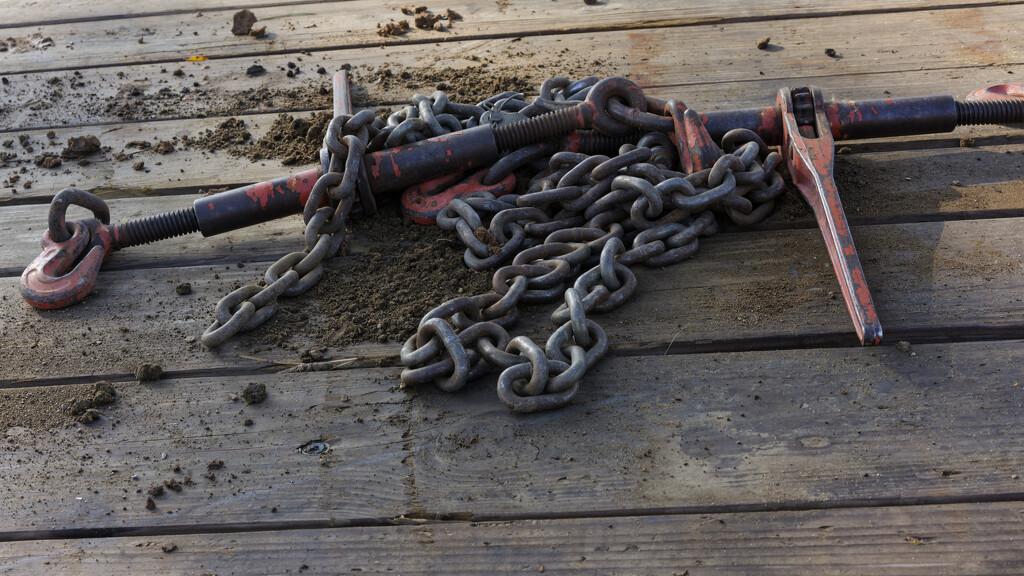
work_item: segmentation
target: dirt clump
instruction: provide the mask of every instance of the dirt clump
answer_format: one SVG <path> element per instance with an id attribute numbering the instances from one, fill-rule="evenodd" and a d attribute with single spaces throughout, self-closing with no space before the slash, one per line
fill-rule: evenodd
<path id="1" fill-rule="evenodd" d="M 378 28 L 377 35 L 384 37 L 389 37 L 402 35 L 410 30 L 410 26 L 408 20 L 401 20 L 397 21 L 391 21 L 383 25 L 378 24 Z"/>
<path id="2" fill-rule="evenodd" d="M 66 159 L 84 158 L 100 150 L 101 144 L 98 138 L 94 135 L 87 135 L 83 136 L 72 137 L 68 139 L 67 146 L 61 151 L 61 156 Z"/>
<path id="3" fill-rule="evenodd" d="M 414 18 L 414 23 L 417 28 L 427 30 L 436 29 L 435 26 L 441 23 L 442 19 L 443 19 L 441 15 L 430 13 L 432 12 L 425 11 L 417 13 Z"/>
<path id="4" fill-rule="evenodd" d="M 91 397 L 87 396 L 79 400 L 72 405 L 71 409 L 71 413 L 79 423 L 88 424 L 102 417 L 102 413 L 94 407 L 99 406 L 103 406 L 113 404 L 116 400 L 116 391 L 111 383 L 104 381 L 100 381 L 95 384 L 92 391 Z"/>
<path id="5" fill-rule="evenodd" d="M 261 403 L 266 400 L 267 396 L 266 386 L 262 383 L 257 383 L 253 382 L 248 384 L 241 394 L 242 399 L 248 404 L 256 404 Z"/>
<path id="6" fill-rule="evenodd" d="M 257 18 L 251 10 L 244 9 L 235 13 L 233 16 L 232 34 L 236 36 L 244 36 L 249 35 L 252 30 L 253 26 L 257 21 Z"/>
<path id="7" fill-rule="evenodd" d="M 176 150 L 174 144 L 168 141 L 161 141 L 154 147 L 154 151 L 162 155 L 170 154 Z"/>
<path id="8" fill-rule="evenodd" d="M 132 166 L 133 170 L 137 171 L 141 171 L 145 169 L 145 165 L 144 161 L 140 160 L 135 162 Z"/>
<path id="9" fill-rule="evenodd" d="M 102 417 L 102 413 L 95 409 L 90 408 L 85 411 L 76 418 L 76 421 L 82 424 L 89 424 L 101 418 Z"/>
<path id="10" fill-rule="evenodd" d="M 211 471 L 214 470 L 218 470 L 223 468 L 225 464 L 223 460 L 218 460 L 217 459 L 210 461 L 207 465 L 207 470 Z"/>
<path id="11" fill-rule="evenodd" d="M 279 158 L 284 165 L 314 163 L 318 157 L 319 150 L 322 146 L 327 127 L 332 117 L 330 112 L 318 112 L 306 118 L 297 118 L 287 114 L 280 114 L 275 120 L 267 134 L 255 142 L 246 152 L 246 157 L 254 161 L 270 158 Z"/>
<path id="12" fill-rule="evenodd" d="M 176 295 L 188 295 L 192 293 L 192 287 L 190 283 L 187 282 L 178 284 L 175 288 Z"/>
<path id="13" fill-rule="evenodd" d="M 195 138 L 184 137 L 183 142 L 185 146 L 198 147 L 211 152 L 217 150 L 245 145 L 251 141 L 251 136 L 244 121 L 237 118 L 229 118 L 221 123 L 214 130 L 208 129 Z"/>
<path id="14" fill-rule="evenodd" d="M 62 163 L 61 158 L 55 154 L 51 153 L 46 153 L 35 158 L 34 161 L 35 165 L 45 168 L 51 169 L 60 167 Z"/>
<path id="15" fill-rule="evenodd" d="M 116 390 L 110 382 L 105 381 L 101 381 L 94 384 L 93 395 L 93 406 L 103 406 L 112 404 L 116 402 L 117 394 Z"/>
<path id="16" fill-rule="evenodd" d="M 135 375 L 137 380 L 142 381 L 155 381 L 161 379 L 164 372 L 162 366 L 154 363 L 143 363 L 138 366 Z"/>
<path id="17" fill-rule="evenodd" d="M 768 48 L 770 44 L 770 37 L 766 36 L 758 40 L 756 44 L 756 48 L 760 50 L 764 50 Z"/>
<path id="18" fill-rule="evenodd" d="M 266 68 L 261 65 L 257 64 L 253 64 L 246 69 L 246 74 L 253 77 L 262 75 L 266 73 Z"/>

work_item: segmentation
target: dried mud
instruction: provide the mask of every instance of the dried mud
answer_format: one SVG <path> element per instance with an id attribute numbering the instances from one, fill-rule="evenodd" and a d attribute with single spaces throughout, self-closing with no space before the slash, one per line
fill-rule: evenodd
<path id="1" fill-rule="evenodd" d="M 402 342 L 413 334 L 423 314 L 450 298 L 489 292 L 491 273 L 473 271 L 465 266 L 462 259 L 464 248 L 452 234 L 434 226 L 419 226 L 402 217 L 393 201 L 380 204 L 381 213 L 371 218 L 358 217 L 350 220 L 350 238 L 357 239 L 365 251 L 325 262 L 325 277 L 309 292 L 299 299 L 282 303 L 276 316 L 252 336 L 259 344 L 289 346 L 292 338 L 300 334 L 311 340 L 312 346 L 338 348 L 361 342 Z"/>

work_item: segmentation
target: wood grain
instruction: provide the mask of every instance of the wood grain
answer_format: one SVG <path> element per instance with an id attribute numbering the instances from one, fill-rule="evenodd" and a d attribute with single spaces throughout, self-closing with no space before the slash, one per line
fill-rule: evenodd
<path id="1" fill-rule="evenodd" d="M 823 85 L 826 97 L 854 98 L 913 95 L 950 92 L 960 95 L 985 85 L 1007 82 L 1008 72 L 1022 73 L 1020 55 L 992 39 L 1012 35 L 1021 7 L 1009 6 L 815 19 L 813 32 L 803 20 L 784 20 L 772 23 L 744 22 L 717 25 L 560 34 L 445 42 L 424 53 L 424 45 L 397 45 L 384 49 L 334 48 L 305 55 L 257 51 L 251 55 L 185 63 L 188 54 L 162 63 L 124 65 L 91 59 L 98 67 L 81 70 L 82 77 L 73 79 L 71 71 L 26 73 L 24 68 L 11 68 L 5 92 L 8 104 L 2 120 L 12 130 L 117 121 L 119 108 L 152 99 L 150 107 L 128 116 L 134 119 L 223 115 L 226 109 L 239 107 L 232 94 L 244 96 L 259 88 L 300 88 L 316 95 L 318 65 L 333 70 L 346 63 L 355 67 L 355 81 L 368 92 L 357 97 L 373 102 L 405 102 L 415 90 L 432 92 L 439 81 L 455 82 L 453 70 L 468 69 L 472 75 L 505 71 L 533 79 L 532 86 L 551 76 L 624 75 L 646 87 L 675 88 L 667 94 L 682 98 L 692 107 L 766 105 L 780 86 L 813 83 Z M 273 99 L 260 98 L 241 109 L 270 112 L 281 108 Z M 700 46 L 700 57 L 681 57 L 664 46 Z M 377 83 L 382 67 L 409 74 L 410 78 Z M 764 51 L 755 48 L 756 40 L 769 33 L 782 50 Z M 157 92 L 162 88 L 191 90 L 187 97 L 164 101 Z M 291 80 L 284 76 L 288 61 L 297 63 L 306 71 Z M 244 72 L 255 61 L 268 68 L 265 76 L 249 77 Z M 843 58 L 829 58 L 824 52 L 826 46 L 837 50 Z M 836 39 L 830 47 L 808 37 Z M 858 40 L 838 41 L 858 29 Z M 931 32 L 923 36 L 912 31 L 925 27 Z M 141 96 L 131 96 L 130 87 L 143 91 Z M 170 75 L 180 66 L 186 76 Z M 76 45 L 76 54 L 89 45 Z"/>
<path id="2" fill-rule="evenodd" d="M 232 16 L 238 7 L 199 6 L 197 11 L 157 9 L 152 16 L 136 7 L 131 18 L 78 20 L 62 13 L 57 19 L 68 22 L 5 28 L 6 37 L 28 37 L 42 29 L 55 45 L 44 50 L 14 50 L 5 57 L 0 73 L 52 70 L 148 62 L 176 62 L 195 55 L 216 58 L 348 48 L 376 47 L 381 45 L 446 43 L 459 40 L 654 28 L 704 26 L 756 22 L 762 30 L 787 35 L 794 28 L 780 27 L 775 21 L 801 20 L 818 15 L 820 22 L 837 15 L 893 18 L 894 28 L 904 21 L 920 21 L 922 10 L 957 13 L 974 2 L 865 2 L 853 8 L 835 1 L 800 8 L 769 2 L 698 2 L 667 6 L 634 0 L 617 0 L 595 5 L 554 3 L 549 0 L 525 0 L 502 4 L 457 0 L 433 10 L 442 15 L 448 8 L 463 16 L 459 21 L 443 21 L 445 32 L 412 28 L 401 36 L 380 37 L 378 30 L 390 20 L 404 20 L 413 25 L 413 18 L 401 12 L 399 2 L 380 3 L 372 0 L 351 0 L 344 2 L 270 5 L 256 8 L 257 27 L 266 26 L 266 37 L 232 36 Z M 998 20 L 984 21 L 984 14 L 999 14 L 990 7 L 972 19 L 981 31 Z M 775 46 L 787 46 L 780 36 Z M 747 41 L 752 48 L 759 37 Z"/>
<path id="3" fill-rule="evenodd" d="M 342 572 L 389 572 L 405 574 L 477 574 L 484 573 L 627 574 L 656 572 L 693 575 L 750 573 L 825 576 L 868 572 L 887 575 L 1018 574 L 1024 567 L 1019 547 L 1021 503 L 975 504 L 747 514 L 721 514 L 508 522 L 451 522 L 401 526 L 256 532 L 248 533 L 158 536 L 9 543 L 0 567 L 21 573 L 129 575 L 158 568 L 165 572 L 231 574 L 300 571 L 304 574 L 336 574 Z M 173 553 L 161 551 L 174 545 Z"/>
<path id="4" fill-rule="evenodd" d="M 573 404 L 559 412 L 525 415 L 510 413 L 497 400 L 491 379 L 450 395 L 433 389 L 397 390 L 397 369 L 358 369 L 333 372 L 178 378 L 143 384 L 119 383 L 120 400 L 94 425 L 58 430 L 11 428 L 0 457 L 0 508 L 8 520 L 0 530 L 0 540 L 218 531 L 302 525 L 368 525 L 398 518 L 527 519 L 661 513 L 695 513 L 940 502 L 991 501 L 1021 493 L 1022 440 L 1006 428 L 1021 416 L 1019 367 L 1024 349 L 1019 342 L 919 345 L 904 353 L 892 347 L 798 350 L 606 359 L 589 376 Z M 153 484 L 190 475 L 197 485 L 156 498 L 157 511 L 145 510 L 146 490 Z M 230 399 L 250 381 L 267 384 L 267 402 L 248 406 Z M 300 453 L 298 446 L 322 438 L 334 447 L 322 460 Z M 214 483 L 201 476 L 211 460 L 224 460 Z"/>
<path id="5" fill-rule="evenodd" d="M 609 334 L 612 346 L 626 353 L 654 353 L 852 344 L 856 340 L 819 232 L 812 229 L 725 234 L 702 240 L 697 258 L 666 269 L 638 269 L 639 289 L 629 303 L 612 313 L 596 317 Z M 215 303 L 233 287 L 262 279 L 265 263 L 238 268 L 233 264 L 102 272 L 92 295 L 80 304 L 62 310 L 42 312 L 30 308 L 19 298 L 17 277 L 0 279 L 0 312 L 6 321 L 0 329 L 0 345 L 10 349 L 60 350 L 50 358 L 31 353 L 10 358 L 0 369 L 0 379 L 89 375 L 95 366 L 121 367 L 114 372 L 131 373 L 142 357 L 175 370 L 238 364 L 238 355 L 293 355 L 310 341 L 300 322 L 284 350 L 261 331 L 234 339 L 219 352 L 206 351 L 196 340 L 212 320 Z M 887 339 L 892 343 L 899 339 L 941 341 L 949 339 L 1015 337 L 1023 332 L 1024 304 L 1020 298 L 1024 259 L 1016 241 L 1024 229 L 1024 218 L 855 227 L 853 231 Z M 553 329 L 548 316 L 554 305 L 531 308 L 515 331 L 545 340 Z M 306 311 L 318 317 L 305 298 L 286 303 L 289 318 Z M 185 297 L 174 294 L 176 284 L 191 281 L 193 293 Z M 342 356 L 364 354 L 343 348 L 333 352 Z M 399 343 L 376 350 L 396 354 Z M 111 259 L 131 258 L 127 251 Z"/>

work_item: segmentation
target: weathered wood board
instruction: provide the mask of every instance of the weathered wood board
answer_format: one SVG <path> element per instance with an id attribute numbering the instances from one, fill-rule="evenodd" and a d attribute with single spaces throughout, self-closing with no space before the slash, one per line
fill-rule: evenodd
<path id="1" fill-rule="evenodd" d="M 443 31 L 418 29 L 411 14 L 402 13 L 399 2 L 380 3 L 369 0 L 349 0 L 340 4 L 336 2 L 270 5 L 255 10 L 257 28 L 267 26 L 263 38 L 231 35 L 234 7 L 199 6 L 195 11 L 156 9 L 154 14 L 107 20 L 92 19 L 4 28 L 7 37 L 28 38 L 37 33 L 52 39 L 48 48 L 32 48 L 16 45 L 4 59 L 0 74 L 96 66 L 99 57 L 104 65 L 149 62 L 177 62 L 193 56 L 219 58 L 353 47 L 364 48 L 400 44 L 441 44 L 466 39 L 485 39 L 603 31 L 683 28 L 713 31 L 715 26 L 740 25 L 775 35 L 775 51 L 808 41 L 800 29 L 789 21 L 817 16 L 825 29 L 822 38 L 829 38 L 827 26 L 839 16 L 864 18 L 863 33 L 872 34 L 871 21 L 888 21 L 891 26 L 911 32 L 914 25 L 928 18 L 962 29 L 984 30 L 989 38 L 1001 36 L 1002 14 L 1020 10 L 1015 6 L 977 8 L 971 5 L 981 1 L 931 5 L 931 14 L 919 11 L 920 2 L 864 2 L 854 8 L 833 0 L 803 7 L 767 2 L 693 2 L 678 6 L 654 4 L 635 0 L 620 0 L 584 6 L 547 0 L 522 0 L 512 3 L 479 3 L 466 0 L 453 1 L 432 11 L 443 16 L 450 8 L 462 18 L 442 21 Z M 412 26 L 406 34 L 381 37 L 380 28 L 394 20 L 405 20 Z M 975 58 L 999 58 L 991 46 L 975 53 Z M 752 48 L 760 36 L 754 36 L 749 43 Z"/>
<path id="2" fill-rule="evenodd" d="M 744 349 L 784 346 L 851 345 L 856 340 L 819 231 L 804 229 L 718 235 L 701 241 L 701 250 L 693 260 L 664 269 L 638 269 L 639 289 L 629 304 L 597 319 L 610 335 L 613 348 L 640 353 L 695 350 Z M 260 280 L 266 264 L 256 263 L 241 269 L 232 264 L 101 272 L 94 292 L 80 304 L 57 311 L 35 311 L 21 300 L 16 276 L 0 279 L 0 311 L 6 321 L 0 331 L 0 344 L 15 349 L 60 350 L 44 360 L 30 354 L 12 359 L 0 368 L 0 379 L 17 379 L 96 374 L 90 366 L 120 366 L 114 373 L 132 373 L 142 357 L 174 370 L 238 364 L 238 355 L 291 354 L 262 338 L 238 337 L 217 351 L 208 351 L 196 340 L 212 320 L 215 303 L 233 287 Z M 941 341 L 966 337 L 1015 338 L 1024 333 L 1024 304 L 1020 297 L 1024 256 L 1016 239 L 1024 226 L 1024 218 L 854 227 L 855 236 L 883 326 L 891 340 Z M 554 306 L 537 306 L 524 322 L 521 332 L 544 339 L 554 329 L 546 317 Z M 176 296 L 175 285 L 189 280 L 193 294 Z M 301 333 L 295 337 L 297 347 L 309 343 Z M 366 353 L 360 349 L 336 351 L 343 355 Z M 288 305 L 303 308 L 301 299 Z M 396 354 L 400 342 L 388 350 Z"/>
<path id="3" fill-rule="evenodd" d="M 107 377 L 119 390 L 118 400 L 92 425 L 13 426 L 0 432 L 0 573 L 507 573 L 1021 574 L 1020 527 L 1024 450 L 1014 430 L 1021 416 L 1024 355 L 1024 132 L 1021 127 L 975 127 L 944 134 L 839 144 L 836 176 L 887 339 L 881 348 L 858 347 L 819 233 L 802 202 L 790 191 L 768 223 L 705 238 L 695 259 L 666 269 L 638 268 L 639 291 L 625 307 L 595 318 L 609 334 L 613 351 L 589 373 L 572 405 L 556 413 L 510 414 L 496 397 L 494 374 L 455 394 L 398 386 L 397 343 L 360 344 L 327 352 L 354 362 L 333 372 L 277 373 L 316 340 L 314 331 L 296 326 L 294 337 L 243 335 L 213 353 L 197 343 L 223 293 L 261 278 L 267 262 L 302 245 L 298 216 L 212 238 L 195 235 L 113 254 L 95 291 L 82 305 L 51 313 L 31 310 L 17 293 L 20 269 L 37 254 L 50 197 L 73 184 L 108 198 L 115 221 L 185 207 L 208 190 L 282 176 L 300 168 L 180 147 L 169 155 L 134 151 L 130 161 L 111 160 L 133 140 L 158 141 L 197 135 L 231 117 L 243 118 L 254 139 L 264 135 L 279 112 L 301 114 L 329 108 L 329 72 L 351 64 L 357 105 L 390 108 L 415 92 L 492 93 L 507 83 L 530 95 L 549 76 L 624 75 L 660 98 L 678 97 L 699 111 L 769 105 L 780 87 L 817 83 L 828 98 L 852 99 L 965 93 L 1024 75 L 1017 39 L 1024 2 L 996 0 L 789 4 L 706 0 L 679 6 L 615 0 L 586 5 L 544 0 L 450 3 L 464 18 L 446 32 L 416 30 L 385 40 L 376 25 L 401 16 L 402 2 L 253 0 L 246 2 L 63 2 L 58 10 L 32 0 L 3 2 L 2 37 L 0 103 L 0 183 L 0 401 L 31 412 Z M 81 134 L 95 134 L 110 148 L 81 166 L 70 160 L 54 171 L 31 161 Z M 244 6 L 254 10 L 269 34 L 261 39 L 230 35 L 231 14 Z M 551 305 L 528 311 L 515 332 L 546 339 Z M 387 247 L 357 233 L 338 275 L 363 252 Z M 138 383 L 132 373 L 146 360 L 170 371 L 159 381 Z M 270 395 L 263 403 L 246 404 L 237 397 L 249 382 L 264 383 Z M 308 311 L 299 300 L 284 303 L 281 323 Z M 51 48 L 21 50 L 36 33 L 53 39 Z M 147 510 L 147 489 L 169 483 Z M 331 445 L 324 454 L 307 453 L 316 440 Z M 245 74 L 255 62 L 268 69 L 262 77 Z M 192 282 L 192 294 L 174 293 L 182 281 Z M 303 70 L 286 78 L 289 61 Z"/>
<path id="4" fill-rule="evenodd" d="M 758 513 L 676 515 L 541 521 L 412 523 L 400 526 L 294 530 L 223 534 L 169 535 L 9 543 L 0 568 L 39 573 L 129 575 L 152 570 L 175 573 L 249 574 L 259 572 L 318 574 L 358 573 L 445 574 L 511 573 L 606 574 L 662 573 L 699 575 L 744 573 L 827 576 L 865 572 L 925 576 L 960 574 L 1019 574 L 1024 568 L 1019 552 L 1021 504 L 1012 503 L 866 508 Z"/>
<path id="5" fill-rule="evenodd" d="M 0 531 L 0 540 L 159 532 L 196 533 L 309 522 L 322 525 L 379 522 L 396 517 L 486 519 L 758 510 L 813 506 L 984 501 L 1021 492 L 1021 439 L 1004 426 L 1020 417 L 1023 346 L 1018 342 L 918 345 L 911 350 L 851 348 L 609 358 L 590 374 L 573 404 L 557 413 L 524 415 L 508 412 L 496 398 L 492 378 L 451 395 L 431 388 L 398 390 L 395 369 L 355 369 L 320 373 L 201 376 L 122 385 L 118 404 L 104 409 L 106 418 L 88 426 L 47 431 L 21 428 L 7 430 L 0 458 L 0 507 L 8 521 Z M 155 498 L 156 510 L 145 509 L 148 487 L 189 475 L 196 484 Z M 267 385 L 268 400 L 248 406 L 233 398 L 250 381 Z M 307 442 L 323 440 L 333 447 L 320 457 L 299 451 Z M 202 476 L 214 459 L 224 461 L 212 481 Z"/>
<path id="6" fill-rule="evenodd" d="M 65 71 L 9 73 L 4 92 L 8 102 L 4 123 L 19 129 L 129 120 L 220 115 L 232 110 L 275 111 L 297 106 L 328 107 L 326 95 L 319 95 L 318 86 L 328 80 L 314 71 L 321 65 L 331 71 L 346 63 L 356 68 L 355 79 L 366 92 L 356 92 L 357 102 L 406 102 L 413 91 L 430 91 L 459 69 L 476 76 L 504 72 L 534 80 L 524 85 L 531 88 L 550 76 L 623 75 L 655 90 L 654 95 L 682 98 L 696 109 L 764 105 L 774 101 L 774 92 L 781 86 L 811 83 L 822 85 L 826 96 L 845 99 L 950 93 L 962 96 L 975 88 L 1008 81 L 1008 73 L 1021 73 L 1019 57 L 990 38 L 1014 34 L 1021 11 L 1020 5 L 1002 7 L 834 17 L 815 20 L 815 38 L 848 38 L 848 30 L 859 30 L 865 38 L 843 44 L 809 39 L 804 20 L 781 20 L 769 26 L 754 21 L 710 26 L 657 28 L 478 39 L 437 44 L 437 52 L 424 53 L 424 45 L 400 45 L 380 49 L 356 48 L 319 51 L 304 56 L 296 52 L 255 54 L 187 63 L 184 57 L 160 63 L 104 66 L 82 69 L 76 77 L 72 62 Z M 772 51 L 757 50 L 755 43 L 768 33 L 785 49 Z M 665 46 L 701 47 L 695 57 L 682 57 Z M 289 98 L 254 92 L 267 87 L 296 90 Z M 266 76 L 249 77 L 245 70 L 256 61 L 270 71 Z M 284 77 L 289 61 L 305 70 L 294 78 Z M 926 36 L 915 34 L 912 30 L 925 26 L 933 31 Z M 829 47 L 844 57 L 832 58 L 823 53 Z M 391 68 L 393 76 L 381 78 L 380 68 Z M 178 67 L 184 71 L 181 77 L 171 75 Z M 184 87 L 191 91 L 182 98 L 179 93 Z M 976 36 L 982 28 L 988 36 Z"/>

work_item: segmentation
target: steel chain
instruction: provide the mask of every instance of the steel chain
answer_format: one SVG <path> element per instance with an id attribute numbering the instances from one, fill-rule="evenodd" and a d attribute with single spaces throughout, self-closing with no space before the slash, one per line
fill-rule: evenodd
<path id="1" fill-rule="evenodd" d="M 726 151 L 711 168 L 687 175 L 672 169 L 680 165 L 668 135 L 649 132 L 636 146 L 624 145 L 616 157 L 562 152 L 552 155 L 547 169 L 532 180 L 526 193 L 495 198 L 485 192 L 452 202 L 437 218 L 439 226 L 454 231 L 466 246 L 465 264 L 478 270 L 496 267 L 490 293 L 450 300 L 426 314 L 417 333 L 402 346 L 402 386 L 433 382 L 443 390 L 454 391 L 493 368 L 502 369 L 497 386 L 498 397 L 513 411 L 527 412 L 557 408 L 571 402 L 585 373 L 605 355 L 609 344 L 606 333 L 588 314 L 608 312 L 622 305 L 636 290 L 638 279 L 629 266 L 638 263 L 659 267 L 689 258 L 698 250 L 698 237 L 714 235 L 718 228 L 716 212 L 743 226 L 761 221 L 768 215 L 785 185 L 777 169 L 782 158 L 749 130 L 733 130 L 722 139 Z M 519 304 L 548 302 L 563 300 L 550 317 L 557 327 L 542 349 L 525 336 L 512 337 L 506 330 L 519 318 Z"/>
<path id="2" fill-rule="evenodd" d="M 436 91 L 430 97 L 413 94 L 412 104 L 390 115 L 386 121 L 377 118 L 367 109 L 356 114 L 336 116 L 329 125 L 320 154 L 324 170 L 306 203 L 304 213 L 306 247 L 304 251 L 288 253 L 267 269 L 263 286 L 247 285 L 230 292 L 219 301 L 215 309 L 216 319 L 200 338 L 206 347 L 217 347 L 237 333 L 251 330 L 262 324 L 276 312 L 278 298 L 299 296 L 312 288 L 323 275 L 322 261 L 337 254 L 345 240 L 345 223 L 354 206 L 356 189 L 363 204 L 372 206 L 373 198 L 365 186 L 359 183 L 364 153 L 409 143 L 475 126 L 483 122 L 498 124 L 525 118 L 523 111 L 532 116 L 557 108 L 556 102 L 582 99 L 598 78 L 592 77 L 577 82 L 557 77 L 546 82 L 531 109 L 521 93 L 507 92 L 493 96 L 473 106 L 451 102 L 444 92 Z M 507 156 L 486 175 L 484 183 L 493 184 L 528 162 L 554 152 L 548 144 Z M 479 258 L 488 262 L 483 253 Z"/>
<path id="3" fill-rule="evenodd" d="M 314 185 L 304 208 L 303 218 L 306 224 L 304 251 L 286 254 L 266 270 L 265 286 L 249 285 L 236 289 L 220 300 L 216 306 L 216 319 L 202 336 L 201 342 L 208 347 L 218 346 L 236 333 L 252 330 L 270 318 L 276 312 L 278 297 L 293 297 L 303 294 L 315 285 L 323 274 L 322 260 L 336 256 L 345 240 L 345 223 L 354 204 L 367 145 L 374 116 L 368 109 L 353 115 L 344 114 L 334 117 L 328 127 L 320 157 L 326 159 L 324 172 Z"/>
<path id="4" fill-rule="evenodd" d="M 629 266 L 641 262 L 649 266 L 662 266 L 690 258 L 697 250 L 699 237 L 717 232 L 716 212 L 743 226 L 759 222 L 769 214 L 784 184 L 776 169 L 782 159 L 749 130 L 734 130 L 723 138 L 724 155 L 710 168 L 690 175 L 673 170 L 680 165 L 673 144 L 665 133 L 666 119 L 648 114 L 639 115 L 613 101 L 609 108 L 613 115 L 633 118 L 639 128 L 651 131 L 636 145 L 625 145 L 615 157 L 556 151 L 555 145 L 543 144 L 515 151 L 498 161 L 483 179 L 486 185 L 529 163 L 548 157 L 547 168 L 532 179 L 525 194 L 498 197 L 480 192 L 453 202 L 437 216 L 438 226 L 455 232 L 466 247 L 464 262 L 475 270 L 496 268 L 490 293 L 450 300 L 427 314 L 401 351 L 403 386 L 434 382 L 440 389 L 453 392 L 498 367 L 498 397 L 512 410 L 526 412 L 556 408 L 571 402 L 585 373 L 603 357 L 609 347 L 606 332 L 587 314 L 609 312 L 624 303 L 636 290 L 637 278 Z M 372 204 L 372 197 L 359 180 L 364 153 L 405 144 L 486 123 L 498 125 L 569 107 L 584 99 L 598 79 L 592 76 L 576 82 L 560 77 L 547 80 L 532 103 L 515 91 L 498 94 L 475 105 L 453 104 L 443 92 L 413 96 L 412 103 L 382 121 L 368 111 L 336 117 L 329 126 L 320 157 L 325 169 L 305 206 L 306 250 L 286 255 L 267 270 L 264 286 L 243 286 L 218 302 L 215 321 L 202 337 L 203 344 L 215 347 L 237 332 L 253 329 L 275 313 L 278 297 L 302 295 L 320 279 L 323 259 L 336 255 L 345 240 L 345 222 L 357 199 Z M 562 300 L 551 317 L 557 327 L 542 348 L 525 336 L 512 337 L 507 330 L 519 320 L 519 305 Z"/>

